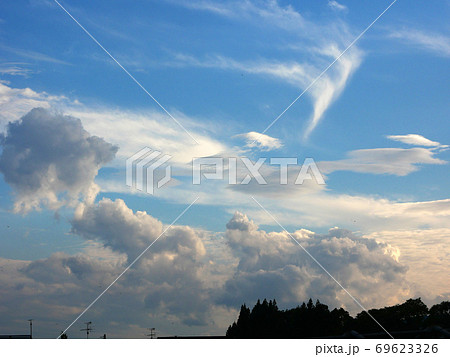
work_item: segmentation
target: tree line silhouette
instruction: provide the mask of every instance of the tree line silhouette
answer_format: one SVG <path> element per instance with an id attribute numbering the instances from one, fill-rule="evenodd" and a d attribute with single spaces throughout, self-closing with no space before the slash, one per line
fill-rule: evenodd
<path id="1" fill-rule="evenodd" d="M 357 314 L 354 319 L 344 308 L 336 308 L 330 311 L 327 305 L 323 304 L 318 300 L 314 304 L 312 299 L 292 309 L 280 310 L 275 299 L 267 301 L 265 298 L 261 304 L 260 299 L 251 310 L 244 303 L 241 307 L 237 321 L 230 325 L 226 333 L 226 337 L 231 338 L 306 338 L 340 336 L 351 333 L 367 334 L 383 332 L 378 324 L 364 311 Z M 450 327 L 450 301 L 444 301 L 429 308 L 422 302 L 421 298 L 407 300 L 404 304 L 368 310 L 370 314 L 388 331 L 400 331 L 423 330 L 432 326 L 438 326 L 441 331 Z"/>

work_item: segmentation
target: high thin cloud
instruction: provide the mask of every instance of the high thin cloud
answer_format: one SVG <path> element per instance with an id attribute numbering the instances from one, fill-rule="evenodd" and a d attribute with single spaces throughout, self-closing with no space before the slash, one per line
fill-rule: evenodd
<path id="1" fill-rule="evenodd" d="M 348 153 L 348 158 L 342 160 L 318 162 L 318 165 L 322 172 L 326 174 L 336 171 L 350 171 L 377 174 L 390 174 L 400 176 L 405 176 L 419 169 L 418 165 L 427 164 L 446 164 L 446 161 L 434 157 L 435 153 L 432 149 L 422 148 L 411 148 L 407 149 L 399 148 L 378 148 L 374 149 L 369 149 L 355 150 Z"/>
<path id="2" fill-rule="evenodd" d="M 179 65 L 183 64 L 211 68 L 218 68 L 226 70 L 238 70 L 242 72 L 270 77 L 287 82 L 300 90 L 304 89 L 311 84 L 326 66 L 326 61 L 330 62 L 340 55 L 342 48 L 335 44 L 330 44 L 320 50 L 312 49 L 322 59 L 318 62 L 324 66 L 315 65 L 310 63 L 288 62 L 284 63 L 264 61 L 254 62 L 239 62 L 233 59 L 220 56 L 216 56 L 203 60 L 198 59 L 191 56 L 177 54 L 174 64 Z M 329 107 L 341 94 L 348 82 L 351 76 L 360 65 L 362 58 L 362 52 L 355 47 L 345 55 L 320 79 L 311 87 L 307 93 L 313 100 L 313 112 L 310 118 L 304 133 L 304 138 L 308 137 L 316 127 Z"/>
<path id="3" fill-rule="evenodd" d="M 334 65 L 335 67 L 331 73 L 321 78 L 311 89 L 312 96 L 314 100 L 314 110 L 313 115 L 304 133 L 304 138 L 308 138 L 308 137 L 316 127 L 329 107 L 339 96 L 342 92 L 351 76 L 361 63 L 362 57 L 362 52 L 354 47 L 347 54 L 340 58 L 338 62 Z M 342 50 L 341 48 L 331 45 L 323 51 L 324 55 L 328 56 L 330 62 L 339 56 Z"/>
<path id="4" fill-rule="evenodd" d="M 435 141 L 432 141 L 418 134 L 409 134 L 405 135 L 388 135 L 387 138 L 392 140 L 410 145 L 423 147 L 415 147 L 406 149 L 402 148 L 385 148 L 363 149 L 351 151 L 347 154 L 347 159 L 332 161 L 324 161 L 317 164 L 325 175 L 335 171 L 351 171 L 364 173 L 381 174 L 388 174 L 400 176 L 404 176 L 416 171 L 424 164 L 431 164 L 438 165 L 447 164 L 447 162 L 436 157 L 438 151 L 445 150 L 448 146 Z"/>
<path id="5" fill-rule="evenodd" d="M 194 143 L 188 135 L 180 131 L 179 127 L 164 113 L 153 111 L 125 111 L 73 106 L 66 109 L 69 114 L 79 118 L 88 131 L 94 134 L 103 135 L 105 139 L 119 146 L 119 150 L 117 154 L 119 160 L 113 163 L 122 168 L 126 159 L 144 147 L 150 147 L 172 156 L 171 163 L 184 166 L 190 163 L 193 157 L 213 156 L 227 150 L 227 146 L 213 137 L 218 134 L 207 129 L 207 124 L 203 124 L 178 112 L 173 113 L 193 135 L 199 144 Z"/>
<path id="6" fill-rule="evenodd" d="M 4 51 L 9 52 L 20 57 L 37 61 L 51 63 L 57 65 L 70 65 L 70 63 L 64 61 L 50 56 L 45 54 L 29 50 L 14 48 L 0 44 L 0 48 Z"/>
<path id="7" fill-rule="evenodd" d="M 221 56 L 212 57 L 203 60 L 184 55 L 178 55 L 173 65 L 185 64 L 205 67 L 244 71 L 250 73 L 274 77 L 292 84 L 300 91 L 306 88 L 344 49 L 355 37 L 344 23 L 339 23 L 339 26 L 315 23 L 308 20 L 291 6 L 282 6 L 276 1 L 255 2 L 251 1 L 241 2 L 232 2 L 220 5 L 215 4 L 209 1 L 198 1 L 178 4 L 199 10 L 210 11 L 218 15 L 244 20 L 256 26 L 261 24 L 260 18 L 297 37 L 291 44 L 291 49 L 298 48 L 312 55 L 312 61 L 301 63 L 294 61 L 281 63 L 268 60 L 252 61 L 239 61 Z M 354 46 L 348 52 L 337 61 L 334 65 L 307 93 L 313 101 L 313 111 L 302 137 L 306 140 L 322 119 L 325 113 L 332 103 L 338 98 L 361 63 L 363 52 Z"/>
<path id="8" fill-rule="evenodd" d="M 252 148 L 258 148 L 263 151 L 268 151 L 281 148 L 283 146 L 282 141 L 278 139 L 267 135 L 256 132 L 247 132 L 249 133 L 239 134 L 234 137 L 241 138 L 245 139 L 247 147 Z"/>
<path id="9" fill-rule="evenodd" d="M 33 209 L 38 209 L 43 206 L 53 209 L 57 209 L 63 204 L 72 204 L 80 198 L 84 200 L 93 200 L 98 192 L 98 188 L 94 181 L 99 169 L 105 164 L 114 158 L 117 148 L 98 137 L 90 135 L 83 127 L 79 119 L 52 113 L 42 107 L 32 110 L 19 121 L 8 123 L 7 132 L 1 136 L 2 152 L 0 158 L 0 171 L 3 175 L 5 180 L 13 189 L 15 196 L 14 211 L 25 213 Z"/>
<path id="10" fill-rule="evenodd" d="M 280 6 L 277 0 L 249 1 L 231 1 L 219 3 L 214 1 L 206 0 L 198 0 L 186 2 L 184 1 L 170 0 L 177 4 L 191 9 L 211 12 L 221 16 L 225 16 L 234 19 L 239 19 L 258 23 L 257 19 L 263 19 L 273 25 L 285 29 L 291 29 L 301 27 L 306 28 L 310 23 L 290 5 L 284 6 Z"/>
<path id="11" fill-rule="evenodd" d="M 113 110 L 103 107 L 89 107 L 76 100 L 70 101 L 64 96 L 57 96 L 42 92 L 36 92 L 29 88 L 14 88 L 0 82 L 0 132 L 4 130 L 8 122 L 15 122 L 32 109 L 38 107 L 56 109 L 81 120 L 82 125 L 89 133 L 102 137 L 107 141 L 119 147 L 115 160 L 109 165 L 122 167 L 126 159 L 144 147 L 150 147 L 172 156 L 171 162 L 184 167 L 195 157 L 213 156 L 230 149 L 214 137 L 218 135 L 203 118 L 191 118 L 180 112 L 172 111 L 200 144 L 196 145 L 188 135 L 180 132 L 180 128 L 166 114 L 152 110 L 137 110 L 133 111 L 121 110 Z"/>
<path id="12" fill-rule="evenodd" d="M 334 0 L 329 0 L 328 3 L 328 5 L 331 9 L 339 11 L 347 11 L 348 9 L 345 5 L 341 4 Z"/>
<path id="13" fill-rule="evenodd" d="M 19 63 L 11 62 L 9 63 L 4 63 L 0 64 L 0 74 L 12 76 L 20 76 L 28 78 L 31 73 L 33 73 L 31 69 L 27 68 L 28 63 Z"/>
<path id="14" fill-rule="evenodd" d="M 430 140 L 426 138 L 421 135 L 415 134 L 409 134 L 405 135 L 388 135 L 387 138 L 396 141 L 411 145 L 429 147 L 434 147 L 445 148 L 449 146 L 447 145 L 443 145 L 438 142 Z"/>
<path id="15" fill-rule="evenodd" d="M 442 34 L 426 32 L 410 28 L 408 29 L 393 30 L 389 36 L 392 38 L 397 39 L 413 46 L 444 57 L 450 57 L 450 37 Z"/>

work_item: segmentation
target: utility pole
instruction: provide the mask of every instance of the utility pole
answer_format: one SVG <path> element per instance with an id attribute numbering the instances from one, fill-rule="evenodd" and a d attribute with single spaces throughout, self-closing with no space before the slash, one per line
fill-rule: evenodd
<path id="1" fill-rule="evenodd" d="M 94 330 L 93 329 L 93 328 L 90 327 L 92 323 L 93 322 L 85 322 L 86 326 L 86 328 L 82 329 L 79 330 L 82 331 L 86 331 L 87 336 L 87 340 L 89 337 L 89 332 Z"/>
<path id="2" fill-rule="evenodd" d="M 145 335 L 150 337 L 150 339 L 152 339 L 156 338 L 156 335 L 155 328 L 147 328 L 150 332 L 151 333 Z"/>
<path id="3" fill-rule="evenodd" d="M 30 324 L 30 339 L 32 339 L 32 323 L 33 319 L 30 319 L 28 320 Z"/>

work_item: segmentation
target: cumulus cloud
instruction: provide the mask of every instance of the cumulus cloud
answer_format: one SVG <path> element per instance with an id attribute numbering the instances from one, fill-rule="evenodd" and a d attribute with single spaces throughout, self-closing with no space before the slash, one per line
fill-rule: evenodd
<path id="1" fill-rule="evenodd" d="M 151 250 L 138 261 L 129 279 L 148 288 L 142 292 L 145 306 L 151 309 L 160 309 L 181 319 L 186 325 L 205 325 L 210 305 L 208 298 L 209 294 L 201 273 L 205 263 L 205 249 L 202 239 L 203 233 L 188 227 L 174 226 L 152 246 Z M 118 199 L 114 201 L 103 199 L 97 204 L 80 205 L 72 222 L 72 232 L 90 240 L 97 241 L 117 252 L 126 254 L 128 263 L 134 260 L 138 255 L 161 235 L 163 231 L 163 224 L 153 217 L 145 212 L 140 211 L 134 212 L 128 208 L 123 200 Z"/>
<path id="2" fill-rule="evenodd" d="M 274 297 L 285 306 L 291 306 L 310 297 L 317 297 L 333 306 L 342 306 L 355 310 L 350 299 L 301 249 L 285 232 L 267 232 L 262 230 L 244 214 L 237 212 L 227 225 L 226 237 L 233 253 L 239 257 L 239 263 L 233 278 L 226 282 L 220 301 L 226 304 L 235 305 L 245 301 L 250 303 L 261 297 Z M 406 268 L 396 260 L 397 251 L 389 245 L 360 237 L 347 230 L 334 228 L 326 234 L 318 234 L 308 230 L 302 229 L 292 233 L 293 237 L 313 255 L 340 283 L 365 304 L 374 306 L 398 299 L 408 292 L 404 279 Z"/>
<path id="3" fill-rule="evenodd" d="M 0 258 L 0 297 L 3 320 L 10 323 L 0 326 L 1 333 L 22 333 L 23 322 L 31 317 L 39 321 L 39 327 L 35 333 L 36 337 L 56 338 L 60 331 L 64 328 L 83 310 L 88 299 L 92 296 L 103 286 L 107 286 L 121 269 L 123 260 L 118 257 L 111 259 L 103 259 L 93 258 L 86 254 L 69 255 L 64 253 L 56 253 L 47 258 L 33 261 L 22 261 Z"/>
<path id="4" fill-rule="evenodd" d="M 235 315 L 235 311 L 231 314 L 221 311 L 225 316 L 225 322 L 216 319 L 214 326 L 212 313 L 221 309 L 211 305 L 208 292 L 201 281 L 201 263 L 193 264 L 186 254 L 182 257 L 169 249 L 160 248 L 158 252 L 144 258 L 139 267 L 134 266 L 83 316 L 94 322 L 95 329 L 99 334 L 108 333 L 109 337 L 143 337 L 149 324 L 158 328 L 158 335 L 172 334 L 176 331 L 183 334 L 198 333 L 208 324 L 208 329 L 214 333 L 222 333 Z M 127 266 L 126 255 L 110 252 L 108 258 L 90 255 L 103 248 L 91 246 L 89 250 L 73 255 L 62 253 L 54 253 L 50 257 L 33 261 L 17 261 L 0 258 L 0 309 L 4 323 L 0 328 L 0 333 L 10 333 L 14 331 L 21 331 L 22 322 L 31 316 L 39 322 L 36 337 L 54 338 L 84 310 L 86 306 L 106 288 Z M 77 324 L 67 332 L 70 337 L 82 337 Z"/>
<path id="5" fill-rule="evenodd" d="M 144 211 L 133 212 L 120 198 L 114 201 L 104 198 L 96 204 L 82 204 L 78 207 L 72 222 L 72 232 L 91 240 L 99 240 L 106 246 L 110 247 L 116 251 L 126 253 L 131 260 L 136 256 L 158 237 L 163 233 L 163 225 L 161 222 Z M 157 252 L 161 249 L 169 250 L 176 254 L 182 253 L 195 259 L 205 254 L 205 249 L 200 239 L 195 232 L 187 227 L 183 228 L 175 227 L 154 247 L 153 252 Z M 175 239 L 165 238 L 173 236 L 178 238 Z"/>
<path id="6" fill-rule="evenodd" d="M 387 138 L 396 141 L 411 145 L 419 146 L 432 147 L 447 147 L 447 145 L 442 145 L 438 142 L 429 140 L 421 135 L 415 134 L 409 134 L 405 135 L 388 135 Z"/>
<path id="7" fill-rule="evenodd" d="M 448 272 L 444 267 L 450 266 L 450 228 L 437 228 L 439 229 L 393 230 L 385 230 L 371 233 L 366 237 L 378 240 L 382 240 L 398 248 L 400 253 L 400 260 L 409 266 L 406 276 L 414 296 L 421 296 L 427 304 L 433 304 L 449 298 L 450 296 L 450 287 L 448 283 Z M 440 296 L 440 301 L 435 300 Z"/>
<path id="8" fill-rule="evenodd" d="M 285 232 L 264 231 L 244 214 L 237 211 L 227 224 L 225 234 L 208 232 L 186 226 L 172 227 L 88 312 L 85 318 L 93 320 L 97 331 L 106 331 L 110 337 L 124 337 L 124 327 L 131 338 L 143 335 L 151 320 L 161 334 L 216 333 L 221 335 L 236 316 L 236 308 L 245 302 L 251 305 L 258 298 L 276 298 L 281 306 L 291 307 L 310 297 L 317 298 L 333 307 L 343 306 L 354 313 L 361 311 L 353 302 L 302 250 Z M 8 327 L 21 325 L 16 321 L 32 316 L 38 320 L 42 338 L 55 336 L 73 320 L 129 263 L 142 248 L 151 243 L 165 225 L 148 213 L 130 210 L 122 200 L 104 199 L 97 204 L 81 205 L 73 222 L 73 232 L 85 238 L 88 245 L 82 252 L 74 255 L 56 253 L 47 258 L 34 261 L 17 261 L 0 258 L 0 282 L 0 310 L 5 321 L 12 322 Z M 300 228 L 291 234 L 345 287 L 368 308 L 394 304 L 440 282 L 441 288 L 436 291 L 443 296 L 449 293 L 442 282 L 446 280 L 445 272 L 438 271 L 439 264 L 446 261 L 444 239 L 449 230 L 396 233 L 392 231 L 385 231 L 363 237 L 344 229 L 332 228 L 324 235 Z M 427 281 L 415 268 L 411 274 L 404 263 L 420 261 L 419 267 L 424 268 L 430 259 L 436 282 Z M 437 234 L 428 244 L 436 244 L 434 257 L 416 255 L 408 246 L 415 240 L 418 248 L 428 250 L 425 237 Z M 81 336 L 77 329 L 70 329 L 69 336 Z M 1 332 L 11 333 L 0 326 Z M 396 242 L 402 247 L 398 251 Z M 437 298 L 428 294 L 429 299 Z"/>
<path id="9" fill-rule="evenodd" d="M 104 164 L 113 159 L 118 148 L 93 135 L 84 130 L 80 120 L 71 117 L 53 113 L 43 108 L 37 108 L 32 110 L 19 121 L 8 123 L 7 132 L 1 136 L 2 152 L 0 158 L 0 169 L 6 182 L 13 188 L 15 196 L 14 211 L 25 213 L 33 209 L 38 209 L 43 206 L 53 209 L 57 208 L 64 204 L 72 204 L 80 198 L 93 200 L 99 188 L 93 183 L 98 171 Z"/>
<path id="10" fill-rule="evenodd" d="M 239 134 L 234 137 L 244 139 L 246 142 L 246 146 L 250 148 L 258 148 L 263 151 L 268 151 L 281 148 L 283 146 L 282 141 L 278 139 L 273 137 L 268 136 L 268 135 L 256 132 L 247 132 L 249 133 Z"/>
<path id="11" fill-rule="evenodd" d="M 123 262 L 118 255 L 113 259 L 97 259 L 97 257 L 90 257 L 86 254 L 69 255 L 64 253 L 59 252 L 51 255 L 50 257 L 33 261 L 21 270 L 27 277 L 32 279 L 37 282 L 54 286 L 60 284 L 66 285 L 77 284 L 82 281 L 90 287 L 98 285 L 107 286 L 120 272 Z"/>
<path id="12" fill-rule="evenodd" d="M 14 295 L 14 311 L 20 308 L 20 312 L 2 317 L 15 320 L 33 312 L 33 318 L 40 320 L 40 331 L 57 335 L 61 331 L 56 329 L 53 322 L 58 321 L 62 330 L 128 266 L 130 262 L 161 234 L 164 226 L 161 222 L 145 212 L 134 212 L 121 200 L 104 199 L 97 203 L 80 204 L 72 223 L 72 233 L 85 238 L 87 246 L 83 251 L 74 255 L 56 253 L 47 258 L 29 262 L 0 259 L 0 271 L 8 273 L 0 275 L 0 312 L 3 306 L 8 306 Z M 99 302 L 90 309 L 85 317 L 94 320 L 98 331 L 100 325 L 112 336 L 124 337 L 122 329 L 116 329 L 119 323 L 130 327 L 130 337 L 137 337 L 144 332 L 150 321 L 157 326 L 159 334 L 168 334 L 178 331 L 182 333 L 199 333 L 206 328 L 211 333 L 222 333 L 235 316 L 235 309 L 225 309 L 214 304 L 211 298 L 211 289 L 222 283 L 222 277 L 230 274 L 226 271 L 233 267 L 233 258 L 224 255 L 225 247 L 218 249 L 221 245 L 212 234 L 186 226 L 175 226 L 170 228 L 132 268 L 108 290 Z M 69 336 L 77 335 L 76 329 L 70 329 Z"/>
<path id="13" fill-rule="evenodd" d="M 132 260 L 162 233 L 162 223 L 146 213 L 139 211 L 135 214 L 131 209 L 127 207 L 124 201 L 120 199 L 114 201 L 104 198 L 98 204 L 92 205 L 83 205 L 78 206 L 72 221 L 72 232 L 91 240 L 99 240 L 107 246 L 111 247 L 114 251 L 124 252 L 130 255 L 130 259 Z"/>

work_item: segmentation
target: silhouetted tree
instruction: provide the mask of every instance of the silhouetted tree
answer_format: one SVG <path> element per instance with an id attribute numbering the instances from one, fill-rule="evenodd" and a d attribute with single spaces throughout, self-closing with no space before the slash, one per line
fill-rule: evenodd
<path id="1" fill-rule="evenodd" d="M 419 299 L 408 299 L 405 303 L 379 309 L 373 309 L 369 310 L 369 314 L 380 323 L 384 327 L 388 326 L 390 331 L 419 329 L 428 314 L 428 307 Z M 366 333 L 373 332 L 379 332 L 379 327 L 374 322 L 372 318 L 364 311 L 357 315 L 355 325 L 357 331 Z"/>
<path id="2" fill-rule="evenodd" d="M 331 327 L 330 329 L 331 335 L 338 335 L 344 332 L 351 331 L 353 324 L 353 319 L 347 311 L 342 308 L 336 308 L 331 311 L 330 316 L 331 320 L 330 323 Z"/>
<path id="3" fill-rule="evenodd" d="M 241 307 L 237 322 L 229 326 L 226 336 L 230 338 L 303 338 L 320 337 L 343 336 L 354 330 L 361 334 L 380 333 L 380 326 L 364 311 L 358 314 L 353 319 L 348 312 L 342 308 L 329 310 L 328 306 L 317 300 L 314 305 L 312 298 L 292 309 L 279 310 L 275 299 L 267 301 L 265 298 L 262 303 L 259 299 L 251 311 L 244 303 Z M 408 300 L 402 304 L 378 309 L 372 309 L 368 312 L 385 328 L 390 332 L 401 331 L 416 331 L 432 325 L 438 325 L 442 328 L 450 328 L 450 300 L 433 306 L 430 311 L 420 298 Z"/>
<path id="4" fill-rule="evenodd" d="M 450 328 L 450 301 L 444 301 L 440 303 L 432 306 L 429 311 L 429 315 L 425 325 L 429 326 L 434 325 L 438 325 L 443 328 Z"/>

